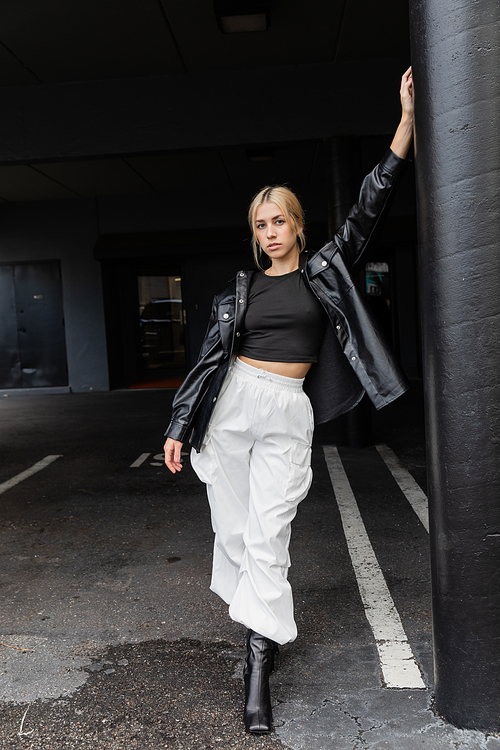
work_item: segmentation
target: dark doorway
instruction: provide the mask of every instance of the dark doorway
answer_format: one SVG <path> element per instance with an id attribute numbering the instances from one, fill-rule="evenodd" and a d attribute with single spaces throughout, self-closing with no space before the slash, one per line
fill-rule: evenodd
<path id="1" fill-rule="evenodd" d="M 67 386 L 68 379 L 60 265 L 58 261 L 31 264 L 23 263 L 0 266 L 0 388 L 15 388 Z"/>
<path id="2" fill-rule="evenodd" d="M 179 262 L 169 263 L 164 260 L 129 258 L 114 260 L 104 260 L 102 264 L 110 382 L 111 388 L 164 386 L 168 380 L 178 381 L 184 377 L 189 366 L 189 357 L 186 346 L 187 334 L 185 303 L 183 296 L 183 278 Z"/>
<path id="3" fill-rule="evenodd" d="M 392 286 L 392 276 L 389 261 L 372 261 L 365 264 L 365 295 L 372 310 L 375 314 L 388 339 L 394 348 L 397 344 L 397 337 L 395 328 L 394 301 L 394 296 Z"/>
<path id="4" fill-rule="evenodd" d="M 377 248 L 371 255 L 364 267 L 362 282 L 366 299 L 398 357 L 406 373 L 409 378 L 420 378 L 422 374 L 418 305 L 416 258 L 415 247 L 410 243 L 392 248 Z"/>
<path id="5" fill-rule="evenodd" d="M 176 274 L 168 275 L 164 269 L 141 269 L 138 275 L 139 315 L 141 342 L 141 371 L 146 374 L 158 373 L 159 371 L 184 369 L 186 363 L 185 338 L 185 313 L 183 307 L 181 276 Z"/>

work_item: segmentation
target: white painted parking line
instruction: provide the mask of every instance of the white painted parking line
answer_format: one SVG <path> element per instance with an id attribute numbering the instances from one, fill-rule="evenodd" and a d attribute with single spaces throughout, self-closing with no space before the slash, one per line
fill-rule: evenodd
<path id="1" fill-rule="evenodd" d="M 152 453 L 142 453 L 130 466 L 129 468 L 137 468 L 141 466 L 144 462 L 151 454 Z"/>
<path id="2" fill-rule="evenodd" d="M 58 455 L 48 455 L 28 469 L 16 475 L 10 479 L 0 484 L 0 494 L 1 494 L 36 473 L 45 468 L 58 458 L 63 456 L 60 454 Z"/>
<path id="3" fill-rule="evenodd" d="M 325 446 L 323 450 L 333 488 L 340 512 L 348 548 L 366 615 L 374 636 L 378 652 L 385 684 L 389 688 L 404 688 L 421 689 L 425 687 L 421 674 L 385 580 L 370 542 L 352 490 L 337 449 L 333 446 Z"/>
<path id="4" fill-rule="evenodd" d="M 388 467 L 397 483 L 409 502 L 425 529 L 429 532 L 428 500 L 426 495 L 415 480 L 404 466 L 400 462 L 398 458 L 388 446 L 384 444 L 377 444 L 376 447 L 379 453 Z"/>
<path id="5" fill-rule="evenodd" d="M 164 452 L 157 454 L 153 456 L 153 460 L 149 462 L 151 466 L 155 466 L 157 467 L 165 465 L 165 456 Z M 129 468 L 137 468 L 141 466 L 152 454 L 150 453 L 142 453 L 130 466 Z M 191 452 L 182 451 L 180 456 L 189 456 Z"/>

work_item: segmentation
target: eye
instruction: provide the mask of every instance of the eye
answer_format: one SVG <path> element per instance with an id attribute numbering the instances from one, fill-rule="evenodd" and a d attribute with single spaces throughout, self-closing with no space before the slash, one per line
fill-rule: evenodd
<path id="1" fill-rule="evenodd" d="M 260 230 L 264 228 L 265 226 L 266 225 L 262 223 L 258 223 L 256 226 L 257 229 Z"/>
<path id="2" fill-rule="evenodd" d="M 281 225 L 285 223 L 285 220 L 283 219 L 278 219 L 277 221 L 276 219 L 276 224 Z"/>

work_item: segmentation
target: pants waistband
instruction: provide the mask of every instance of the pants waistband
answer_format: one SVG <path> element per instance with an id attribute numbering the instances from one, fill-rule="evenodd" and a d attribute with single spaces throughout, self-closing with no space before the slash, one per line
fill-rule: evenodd
<path id="1" fill-rule="evenodd" d="M 303 383 L 305 378 L 300 379 L 288 377 L 272 373 L 266 370 L 254 367 L 244 362 L 237 357 L 231 365 L 231 369 L 238 373 L 254 379 L 266 384 L 272 384 L 281 389 L 301 393 L 303 390 Z"/>

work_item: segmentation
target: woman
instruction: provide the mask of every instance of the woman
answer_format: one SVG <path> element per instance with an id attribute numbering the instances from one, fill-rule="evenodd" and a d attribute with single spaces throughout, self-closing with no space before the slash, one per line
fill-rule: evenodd
<path id="1" fill-rule="evenodd" d="M 395 183 L 403 169 L 413 134 L 413 93 L 411 68 L 402 77 L 400 93 L 403 114 L 390 149 L 363 183 L 358 201 L 333 240 L 315 254 L 305 252 L 303 211 L 294 193 L 283 187 L 266 187 L 255 196 L 248 213 L 258 271 L 241 271 L 227 290 L 215 297 L 210 322 L 197 363 L 175 396 L 165 447 L 165 463 L 173 473 L 181 470 L 180 453 L 185 439 L 192 445 L 191 462 L 200 479 L 206 483 L 215 537 L 211 588 L 228 603 L 231 618 L 247 627 L 247 653 L 244 672 L 246 694 L 244 718 L 247 731 L 258 734 L 271 731 L 269 677 L 279 645 L 297 638 L 291 589 L 287 579 L 291 524 L 300 501 L 307 495 L 312 479 L 310 464 L 313 421 L 324 422 L 353 408 L 366 392 L 378 409 L 406 391 L 406 381 L 350 277 L 388 206 Z"/>

